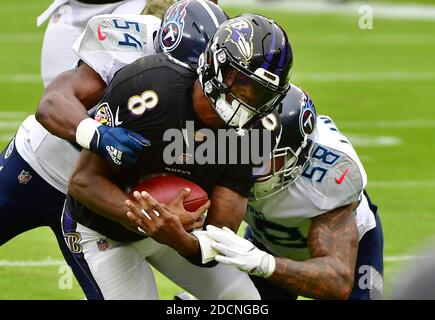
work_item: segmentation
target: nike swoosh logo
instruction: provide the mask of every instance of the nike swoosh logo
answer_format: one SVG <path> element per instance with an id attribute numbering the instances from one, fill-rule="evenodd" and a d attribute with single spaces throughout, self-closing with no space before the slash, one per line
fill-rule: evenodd
<path id="1" fill-rule="evenodd" d="M 98 25 L 97 32 L 98 38 L 100 41 L 104 41 L 106 39 L 107 35 L 103 35 L 101 31 L 101 27 L 102 26 Z"/>
<path id="2" fill-rule="evenodd" d="M 124 121 L 119 121 L 119 106 L 118 106 L 115 116 L 115 126 L 120 126 L 123 122 Z"/>
<path id="3" fill-rule="evenodd" d="M 346 168 L 342 175 L 341 174 L 340 178 L 335 178 L 335 180 L 337 184 L 341 184 L 344 180 L 349 171 L 349 168 Z"/>

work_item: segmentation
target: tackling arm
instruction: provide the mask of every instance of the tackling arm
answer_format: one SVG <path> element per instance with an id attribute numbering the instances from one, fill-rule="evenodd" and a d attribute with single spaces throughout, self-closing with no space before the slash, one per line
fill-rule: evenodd
<path id="1" fill-rule="evenodd" d="M 215 257 L 216 261 L 235 266 L 241 270 L 265 278 L 269 281 L 294 293 L 317 299 L 347 299 L 352 290 L 358 245 L 358 232 L 353 214 L 353 210 L 357 205 L 350 204 L 327 213 L 313 219 L 308 238 L 308 245 L 311 258 L 304 261 L 296 261 L 283 257 L 274 257 L 270 254 L 257 248 L 249 241 L 238 236 L 232 231 L 226 228 L 217 228 L 211 225 L 207 226 L 206 235 L 214 240 L 210 245 L 219 253 Z"/>
<path id="2" fill-rule="evenodd" d="M 78 126 L 81 121 L 88 118 L 87 110 L 93 107 L 99 101 L 106 86 L 105 82 L 101 78 L 96 72 L 85 63 L 82 63 L 78 68 L 64 72 L 55 78 L 45 90 L 35 115 L 37 120 L 50 132 L 59 137 L 74 143 L 76 142 L 76 131 Z"/>
<path id="3" fill-rule="evenodd" d="M 116 184 L 112 182 L 111 178 L 120 173 L 122 169 L 109 163 L 97 155 L 87 150 L 83 150 L 80 157 L 75 170 L 72 175 L 69 182 L 69 193 L 82 204 L 91 210 L 107 218 L 118 222 L 130 229 L 136 231 L 136 227 L 132 226 L 125 214 L 129 209 L 124 203 L 128 198 L 127 194 L 120 189 Z"/>
<path id="4" fill-rule="evenodd" d="M 47 87 L 41 100 L 35 117 L 48 131 L 57 136 L 79 145 L 98 154 L 111 163 L 121 166 L 129 166 L 136 163 L 140 154 L 149 143 L 145 138 L 134 132 L 123 128 L 114 128 L 103 125 L 88 116 L 87 111 L 95 105 L 100 100 L 106 86 L 100 75 L 84 62 L 78 68 L 63 73 L 54 79 L 52 83 Z M 111 149 L 116 149 L 120 157 L 115 159 L 110 152 Z"/>
<path id="5" fill-rule="evenodd" d="M 353 214 L 356 204 L 351 204 L 313 218 L 308 237 L 308 247 L 311 258 L 304 261 L 295 261 L 287 258 L 275 257 L 276 267 L 274 273 L 267 279 L 271 282 L 285 288 L 292 292 L 308 297 L 318 299 L 347 299 L 353 289 L 354 272 L 358 247 L 358 232 Z"/>
<path id="6" fill-rule="evenodd" d="M 209 224 L 220 227 L 226 226 L 236 233 L 241 223 L 246 212 L 247 202 L 246 198 L 227 188 L 222 186 L 216 186 L 213 192 L 211 202 L 212 204 L 209 210 L 206 218 L 205 225 Z"/>

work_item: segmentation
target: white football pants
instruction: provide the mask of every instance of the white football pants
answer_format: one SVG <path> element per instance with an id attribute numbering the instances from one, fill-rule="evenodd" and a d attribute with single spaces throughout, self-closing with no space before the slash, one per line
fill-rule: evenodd
<path id="1" fill-rule="evenodd" d="M 260 295 L 247 274 L 234 267 L 219 264 L 212 268 L 204 268 L 193 265 L 171 248 L 156 242 L 151 238 L 133 242 L 125 243 L 114 241 L 80 224 L 75 224 L 75 232 L 63 232 L 73 254 L 82 266 L 82 270 L 87 273 L 87 277 L 95 283 L 104 299 L 127 299 L 150 300 L 158 299 L 158 295 L 154 276 L 150 264 L 156 269 L 183 289 L 191 293 L 199 299 L 213 300 L 217 299 L 234 300 L 260 300 Z M 74 234 L 75 244 L 68 240 L 70 234 Z"/>

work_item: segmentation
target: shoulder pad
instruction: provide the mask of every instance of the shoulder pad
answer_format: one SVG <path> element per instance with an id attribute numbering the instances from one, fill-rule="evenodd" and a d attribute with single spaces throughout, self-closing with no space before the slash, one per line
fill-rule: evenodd
<path id="1" fill-rule="evenodd" d="M 336 208 L 359 200 L 361 194 L 366 184 L 366 174 L 364 169 L 360 163 L 345 153 L 317 143 L 315 143 L 312 157 L 306 166 L 298 182 L 302 183 L 304 189 L 308 189 L 306 193 L 312 202 L 321 210 L 328 211 Z"/>
<path id="2" fill-rule="evenodd" d="M 153 54 L 155 52 L 154 45 L 154 37 L 160 26 L 160 19 L 153 16 L 131 15 L 100 15 L 94 17 L 89 21 L 85 30 L 75 43 L 73 48 L 79 59 L 84 61 L 102 77 L 104 81 L 109 82 L 108 78 L 125 65 L 131 63 L 143 55 Z"/>
<path id="3" fill-rule="evenodd" d="M 131 15 L 118 15 L 107 14 L 96 16 L 89 20 L 85 30 L 73 47 L 78 54 L 88 51 L 106 51 L 133 52 L 154 53 L 154 45 L 153 40 L 154 32 L 159 30 L 161 20 L 153 16 Z"/>
<path id="4" fill-rule="evenodd" d="M 347 157 L 354 161 L 359 168 L 361 172 L 363 180 L 363 184 L 365 188 L 367 183 L 367 179 L 365 171 L 363 166 L 357 154 L 350 141 L 337 127 L 333 120 L 328 116 L 323 115 L 319 115 L 317 119 L 315 131 L 313 135 L 313 142 L 324 147 L 337 151 L 343 154 Z"/>

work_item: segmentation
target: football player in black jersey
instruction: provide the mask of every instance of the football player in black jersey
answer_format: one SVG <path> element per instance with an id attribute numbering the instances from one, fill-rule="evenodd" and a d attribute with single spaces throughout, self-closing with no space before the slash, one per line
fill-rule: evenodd
<path id="1" fill-rule="evenodd" d="M 103 118 L 106 125 L 123 127 L 147 137 L 149 145 L 142 154 L 139 163 L 129 170 L 113 165 L 91 152 L 84 149 L 69 184 L 69 194 L 63 216 L 64 235 L 70 242 L 72 251 L 78 255 L 76 259 L 83 259 L 91 271 L 90 277 L 104 277 L 95 281 L 106 299 L 110 290 L 105 285 L 109 278 L 114 281 L 113 273 L 105 277 L 92 271 L 95 267 L 93 263 L 102 259 L 95 257 L 106 253 L 90 254 L 89 239 L 104 237 L 106 242 L 124 243 L 144 239 L 144 235 L 139 230 L 149 233 L 156 241 L 170 246 L 183 256 L 196 263 L 207 262 L 207 252 L 210 248 L 198 232 L 195 236 L 185 230 L 177 214 L 188 215 L 181 206 L 168 211 L 150 197 L 138 195 L 135 202 L 128 199 L 126 191 L 137 184 L 146 174 L 163 172 L 182 176 L 200 185 L 209 195 L 211 202 L 205 223 L 238 229 L 245 212 L 248 192 L 252 185 L 252 166 L 239 164 L 168 164 L 163 157 L 163 151 L 167 145 L 163 138 L 165 131 L 169 129 L 184 129 L 187 121 L 193 121 L 196 130 L 203 128 L 215 130 L 222 128 L 236 128 L 240 134 L 250 129 L 277 106 L 288 90 L 287 78 L 292 65 L 292 51 L 285 32 L 276 23 L 259 15 L 245 14 L 222 24 L 200 58 L 198 72 L 199 76 L 174 57 L 166 54 L 159 54 L 142 58 L 118 72 L 109 86 L 95 114 L 96 119 Z M 144 222 L 145 215 L 139 216 L 138 211 L 161 217 L 164 221 L 150 225 L 149 221 Z M 110 149 L 114 159 L 119 155 L 117 149 Z M 162 41 L 168 35 L 163 30 Z M 238 154 L 240 150 L 227 150 Z M 170 43 L 164 43 L 165 47 L 171 47 Z"/>
<path id="2" fill-rule="evenodd" d="M 19 234 L 31 229 L 42 226 L 49 226 L 54 232 L 65 259 L 84 289 L 88 299 L 96 298 L 92 291 L 86 290 L 92 286 L 81 266 L 77 264 L 65 243 L 60 221 L 60 217 L 65 200 L 68 179 L 80 152 L 65 141 L 48 134 L 33 116 L 29 116 L 20 127 L 16 136 L 0 156 L 0 165 L 3 169 L 0 175 L 0 246 Z M 102 57 L 100 67 L 83 63 L 77 68 L 66 72 L 57 77 L 47 89 L 42 100 L 38 120 L 51 131 L 75 143 L 77 124 L 85 118 L 98 125 L 98 122 L 90 119 L 86 111 L 100 100 L 109 79 L 109 71 L 119 70 L 121 66 L 133 61 L 142 55 L 155 53 L 153 41 L 144 41 L 153 38 L 154 29 L 158 34 L 159 26 L 154 23 L 157 18 L 140 16 L 125 19 L 118 15 L 112 16 L 106 15 L 102 20 L 109 20 L 113 29 L 105 29 L 106 44 L 111 39 L 109 31 L 114 32 L 116 36 L 112 44 L 99 49 L 94 58 Z M 208 1 L 189 0 L 184 19 L 185 24 L 182 32 L 177 35 L 182 38 L 179 45 L 183 47 L 184 37 L 189 39 L 189 46 L 185 46 L 186 52 L 202 46 L 204 50 L 208 40 L 216 31 L 219 24 L 228 18 L 218 6 Z M 132 132 L 127 129 L 101 126 L 107 136 L 94 129 L 93 134 L 99 138 L 92 149 L 101 155 L 108 154 L 106 160 L 112 162 L 105 145 L 115 146 L 117 141 L 130 147 L 132 142 L 141 148 L 131 150 L 136 152 L 144 147 L 137 141 L 131 138 Z M 131 41 L 135 36 L 148 46 L 143 45 L 143 50 L 125 58 L 124 51 L 116 50 L 119 41 L 128 37 Z M 128 160 L 136 159 L 135 155 L 128 157 L 128 152 L 124 149 L 123 165 L 128 165 Z M 91 31 L 97 44 L 101 42 L 96 32 Z M 23 193 L 28 195 L 26 201 L 20 201 Z M 173 6 L 183 5 L 184 1 L 179 1 Z M 152 18 L 152 25 L 146 22 Z M 126 4 L 134 1 L 121 1 Z M 134 32 L 138 25 L 139 32 Z M 122 33 L 115 33 L 119 28 Z M 120 59 L 124 64 L 117 63 Z M 186 64 L 191 61 L 183 60 Z M 126 25 L 132 28 L 125 29 Z M 110 58 L 104 59 L 108 54 Z"/>

